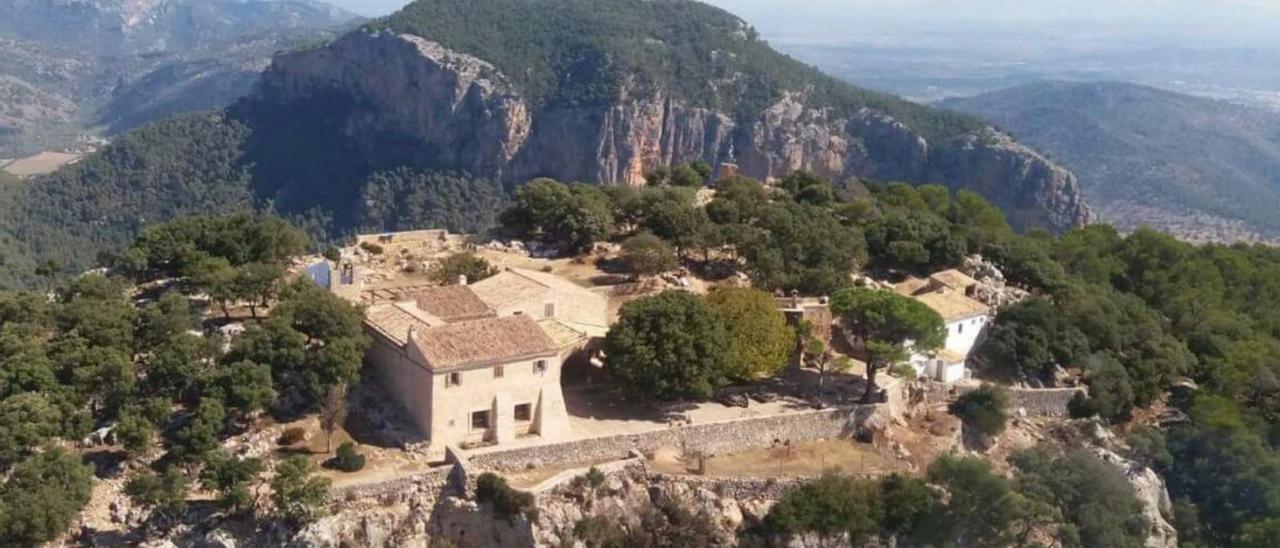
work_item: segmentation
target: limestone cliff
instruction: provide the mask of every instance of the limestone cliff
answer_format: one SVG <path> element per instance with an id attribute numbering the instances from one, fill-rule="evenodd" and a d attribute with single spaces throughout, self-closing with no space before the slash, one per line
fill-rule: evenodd
<path id="1" fill-rule="evenodd" d="M 714 166 L 736 163 L 742 174 L 767 180 L 801 168 L 835 179 L 862 178 L 942 184 L 974 190 L 1003 208 L 1014 226 L 1064 230 L 1087 223 L 1090 214 L 1072 174 L 990 127 L 933 142 L 885 112 L 865 107 L 840 116 L 809 88 L 785 93 L 762 110 L 732 112 L 693 104 L 668 87 L 623 78 L 605 101 L 543 101 L 522 92 L 521 87 L 487 60 L 451 50 L 422 36 L 368 29 L 354 32 L 327 46 L 278 56 L 253 95 L 240 105 L 239 112 L 287 111 L 296 116 L 324 118 L 325 128 L 342 136 L 343 146 L 371 169 L 410 164 L 426 168 L 455 169 L 516 184 L 538 176 L 612 184 L 636 184 L 656 166 L 702 160 Z"/>

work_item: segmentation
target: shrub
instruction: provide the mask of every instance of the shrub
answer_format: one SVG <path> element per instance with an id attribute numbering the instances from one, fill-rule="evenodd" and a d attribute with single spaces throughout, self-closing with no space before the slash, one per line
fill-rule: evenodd
<path id="1" fill-rule="evenodd" d="M 277 440 L 277 444 L 281 446 L 291 446 L 305 441 L 306 437 L 306 429 L 299 427 L 290 427 L 283 431 Z"/>
<path id="2" fill-rule="evenodd" d="M 890 369 L 890 374 L 895 377 L 901 378 L 909 381 L 917 379 L 917 372 L 915 368 L 908 364 L 904 363 L 894 364 Z"/>
<path id="3" fill-rule="evenodd" d="M 471 284 L 488 278 L 498 273 L 498 269 L 494 267 L 485 259 L 470 253 L 457 253 L 442 260 L 429 271 L 429 276 L 432 281 L 445 285 L 457 284 L 464 275 L 466 279 Z"/>
<path id="4" fill-rule="evenodd" d="M 599 489 L 604 486 L 606 479 L 605 475 L 593 465 L 584 476 L 588 484 L 594 489 Z"/>
<path id="5" fill-rule="evenodd" d="M 639 276 L 652 276 L 679 269 L 679 259 L 674 248 L 664 241 L 651 233 L 643 232 L 624 241 L 622 245 L 622 261 L 631 272 Z"/>
<path id="6" fill-rule="evenodd" d="M 333 468 L 346 472 L 355 472 L 361 470 L 365 466 L 366 458 L 357 452 L 353 443 L 349 441 L 341 444 L 337 451 L 336 455 L 331 464 Z"/>
<path id="7" fill-rule="evenodd" d="M 589 490 L 598 492 L 603 488 L 606 481 L 606 476 L 595 467 L 593 466 L 584 474 L 575 478 L 572 483 L 572 487 L 577 490 Z"/>
<path id="8" fill-rule="evenodd" d="M 362 242 L 359 247 L 365 251 L 371 254 L 376 255 L 380 255 L 384 253 L 384 249 L 381 245 L 371 242 Z"/>
<path id="9" fill-rule="evenodd" d="M 1009 396 L 1007 390 L 1001 387 L 990 385 L 984 385 L 980 388 L 962 395 L 951 406 L 950 410 L 964 422 L 965 426 L 982 435 L 993 436 L 1003 433 L 1008 418 L 1006 410 L 1009 404 Z"/>
<path id="10" fill-rule="evenodd" d="M 532 494 L 514 489 L 509 486 L 504 478 L 492 473 L 485 473 L 477 478 L 476 498 L 480 502 L 490 504 L 496 515 L 508 520 L 522 514 L 531 521 L 537 518 L 537 510 L 534 504 L 534 498 Z"/>

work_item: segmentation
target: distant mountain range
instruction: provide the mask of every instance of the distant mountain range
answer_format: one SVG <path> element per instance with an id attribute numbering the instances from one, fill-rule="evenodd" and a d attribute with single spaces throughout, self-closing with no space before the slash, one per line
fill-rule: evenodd
<path id="1" fill-rule="evenodd" d="M 699 161 L 765 180 L 804 168 L 843 184 L 856 179 L 934 183 L 975 191 L 1002 208 L 1013 226 L 1061 231 L 1083 225 L 1091 217 L 1071 173 L 975 117 L 935 109 L 850 85 L 773 50 L 743 20 L 723 10 L 688 0 L 420 0 L 391 16 L 371 22 L 336 39 L 276 56 L 249 94 L 222 112 L 174 117 L 124 133 L 96 154 L 0 198 L 0 283 L 29 280 L 36 258 L 56 258 L 73 269 L 90 265 L 96 253 L 127 243 L 141 226 L 180 215 L 249 207 L 270 208 L 306 224 L 314 233 L 343 234 L 364 227 L 426 226 L 433 219 L 451 218 L 492 219 L 497 199 L 486 188 L 512 188 L 538 176 L 600 184 L 638 184 L 656 167 Z M 185 62 L 147 71 L 167 90 L 175 80 L 194 82 L 178 89 L 209 90 L 205 80 L 170 77 L 200 70 L 200 63 Z M 188 102 L 174 100 L 153 108 L 109 109 L 119 128 Z M 114 98 L 153 105 L 151 92 L 114 94 Z M 146 88 L 150 78 L 135 78 L 109 89 Z"/>
<path id="2" fill-rule="evenodd" d="M 1226 241 L 1280 238 L 1280 117 L 1276 112 L 1130 84 L 1049 82 L 1020 86 L 973 97 L 943 101 L 940 106 L 983 117 L 1012 133 L 1023 142 L 1042 151 L 1076 173 L 1086 198 L 1102 219 L 1128 229 L 1146 224 L 1188 239 Z"/>
<path id="3" fill-rule="evenodd" d="M 223 107 L 247 93 L 274 53 L 331 38 L 360 21 L 358 17 L 331 6 L 306 0 L 0 0 L 0 158 L 22 156 L 43 150 L 73 147 L 82 133 L 113 134 L 176 112 Z"/>

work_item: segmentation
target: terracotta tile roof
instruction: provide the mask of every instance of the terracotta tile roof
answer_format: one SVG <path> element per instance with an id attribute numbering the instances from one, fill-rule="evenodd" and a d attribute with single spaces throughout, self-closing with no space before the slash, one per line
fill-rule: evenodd
<path id="1" fill-rule="evenodd" d="M 419 330 L 427 329 L 435 325 L 443 325 L 443 320 L 434 319 L 424 313 L 402 303 L 393 303 L 373 306 L 367 309 L 365 315 L 365 324 L 368 328 L 397 345 L 404 345 L 408 339 L 408 333 L 411 328 L 415 328 Z"/>
<path id="2" fill-rule="evenodd" d="M 978 283 L 975 279 L 955 269 L 951 269 L 936 273 L 930 276 L 930 280 L 954 289 L 962 291 Z"/>
<path id="3" fill-rule="evenodd" d="M 607 332 L 609 325 L 607 298 L 602 294 L 574 283 L 557 275 L 521 269 L 510 269 L 469 286 L 483 302 L 503 316 L 520 310 L 537 318 L 543 318 L 546 303 L 554 306 L 552 316 L 573 329 L 584 332 L 593 337 L 602 336 Z"/>
<path id="4" fill-rule="evenodd" d="M 587 334 L 570 326 L 556 319 L 545 319 L 538 322 L 539 325 L 547 335 L 551 338 L 558 348 L 562 349 L 579 344 L 587 340 L 588 336 Z"/>
<path id="5" fill-rule="evenodd" d="M 549 286 L 512 270 L 507 270 L 484 280 L 475 283 L 469 286 L 481 300 L 495 308 L 501 308 L 510 304 L 540 297 L 548 291 Z"/>
<path id="6" fill-rule="evenodd" d="M 450 286 L 421 289 L 405 295 L 414 300 L 418 307 L 426 312 L 447 322 L 452 323 L 497 316 L 496 312 L 487 305 L 468 286 Z"/>
<path id="7" fill-rule="evenodd" d="M 432 369 L 445 369 L 492 363 L 498 363 L 556 355 L 558 346 L 535 321 L 525 316 L 512 316 L 503 318 L 491 318 L 452 324 L 416 331 L 414 335 L 416 342 Z"/>
<path id="8" fill-rule="evenodd" d="M 913 297 L 928 306 L 940 315 L 945 321 L 949 322 L 989 314 L 989 306 L 966 296 L 962 293 L 955 290 L 945 290 L 918 294 Z"/>

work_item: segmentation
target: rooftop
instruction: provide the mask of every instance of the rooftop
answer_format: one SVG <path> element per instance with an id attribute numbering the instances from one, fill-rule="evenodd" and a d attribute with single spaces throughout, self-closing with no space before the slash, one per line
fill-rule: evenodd
<path id="1" fill-rule="evenodd" d="M 414 290 L 406 295 L 413 298 L 418 308 L 449 323 L 453 323 L 497 316 L 495 311 L 482 301 L 471 288 L 467 286 L 455 285 Z"/>
<path id="2" fill-rule="evenodd" d="M 491 318 L 433 327 L 423 331 L 414 331 L 413 338 L 433 369 L 445 369 L 555 355 L 558 351 L 558 346 L 537 322 L 526 316 L 513 316 L 502 318 Z"/>
<path id="3" fill-rule="evenodd" d="M 930 280 L 951 288 L 962 291 L 977 284 L 977 280 L 955 269 L 950 269 L 930 275 Z"/>
<path id="4" fill-rule="evenodd" d="M 949 289 L 945 290 L 914 294 L 914 298 L 928 306 L 940 315 L 945 321 L 950 322 L 983 315 L 989 313 L 989 307 L 985 304 L 968 297 L 961 292 L 954 290 Z"/>

